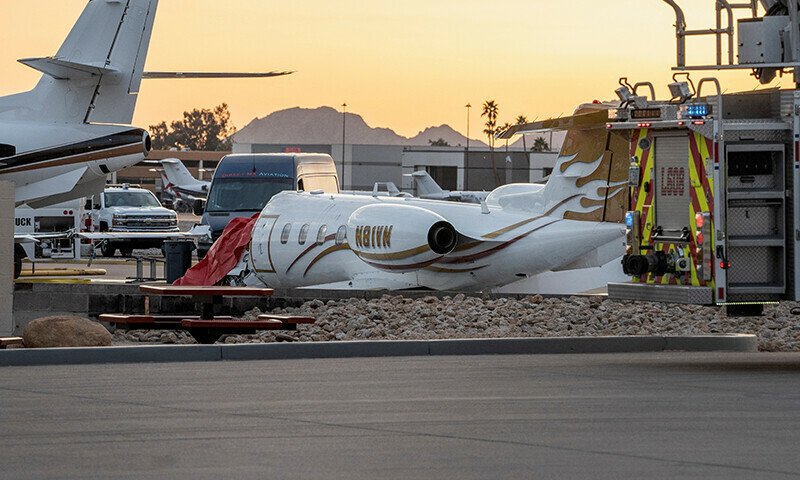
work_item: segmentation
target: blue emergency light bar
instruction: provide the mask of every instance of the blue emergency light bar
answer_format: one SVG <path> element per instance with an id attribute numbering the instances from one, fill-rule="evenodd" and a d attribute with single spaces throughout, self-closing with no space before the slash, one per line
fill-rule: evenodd
<path id="1" fill-rule="evenodd" d="M 689 118 L 703 118 L 707 116 L 711 113 L 711 105 L 707 104 L 690 104 L 686 105 L 685 116 Z"/>
<path id="2" fill-rule="evenodd" d="M 626 214 L 625 219 L 625 223 L 628 229 L 629 228 L 633 229 L 634 217 L 634 213 L 630 211 L 629 210 Z"/>

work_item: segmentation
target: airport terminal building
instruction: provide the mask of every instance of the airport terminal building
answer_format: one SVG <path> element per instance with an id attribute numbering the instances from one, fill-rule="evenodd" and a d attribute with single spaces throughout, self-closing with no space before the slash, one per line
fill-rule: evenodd
<path id="1" fill-rule="evenodd" d="M 488 148 L 404 146 L 393 145 L 322 144 L 238 143 L 234 136 L 233 153 L 279 153 L 283 152 L 326 153 L 334 159 L 344 188 L 348 190 L 371 190 L 376 182 L 392 182 L 404 191 L 415 193 L 413 183 L 407 175 L 417 170 L 426 170 L 446 190 L 491 190 L 496 187 L 495 174 L 501 184 L 520 182 L 526 183 L 539 181 L 551 172 L 558 152 L 533 153 L 517 148 L 497 148 L 494 153 L 494 169 L 491 162 L 492 154 Z"/>
<path id="2" fill-rule="evenodd" d="M 418 170 L 426 170 L 445 190 L 492 190 L 495 186 L 494 171 L 492 167 L 491 154 L 488 148 L 440 147 L 381 145 L 344 145 L 344 162 L 342 162 L 342 144 L 311 145 L 283 144 L 244 144 L 234 142 L 233 153 L 326 153 L 331 155 L 337 166 L 338 172 L 346 190 L 371 190 L 376 182 L 392 182 L 402 190 L 414 194 L 414 183 L 406 175 Z M 179 158 L 196 178 L 209 180 L 218 162 L 227 152 L 153 150 L 148 157 L 148 161 L 117 173 L 114 183 L 138 184 L 157 193 L 162 191 L 161 178 L 155 170 L 158 166 L 151 162 L 171 158 Z M 496 170 L 501 184 L 516 182 L 537 182 L 551 173 L 558 152 L 526 153 L 518 148 L 509 148 L 508 153 L 503 147 L 494 152 Z"/>

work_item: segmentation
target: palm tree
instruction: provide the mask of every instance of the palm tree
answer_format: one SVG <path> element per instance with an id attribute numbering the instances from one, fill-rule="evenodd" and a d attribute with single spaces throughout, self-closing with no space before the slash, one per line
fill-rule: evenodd
<path id="1" fill-rule="evenodd" d="M 531 150 L 534 152 L 542 152 L 549 151 L 550 147 L 547 141 L 542 137 L 537 137 L 534 142 L 533 146 Z"/>
<path id="2" fill-rule="evenodd" d="M 515 119 L 516 125 L 523 125 L 527 123 L 528 123 L 527 117 L 522 115 L 520 115 Z M 523 132 L 522 136 L 523 144 L 523 151 L 527 151 L 525 134 Z"/>
<path id="3" fill-rule="evenodd" d="M 500 133 L 508 131 L 512 126 L 510 123 L 506 122 L 506 123 L 498 128 L 498 133 Z M 509 142 L 509 138 L 505 138 L 505 150 L 507 154 L 508 152 Z"/>
<path id="4" fill-rule="evenodd" d="M 496 123 L 499 107 L 494 100 L 488 100 L 484 102 L 482 109 L 481 117 L 487 117 L 487 120 L 485 124 L 486 128 L 482 132 L 487 135 L 490 148 L 490 156 L 492 168 L 496 183 L 495 186 L 499 186 L 500 182 L 495 161 L 494 154 L 495 136 L 497 132 L 497 127 Z"/>

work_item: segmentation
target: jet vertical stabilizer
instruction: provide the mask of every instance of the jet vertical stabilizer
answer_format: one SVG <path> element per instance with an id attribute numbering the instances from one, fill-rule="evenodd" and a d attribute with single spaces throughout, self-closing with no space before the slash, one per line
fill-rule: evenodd
<path id="1" fill-rule="evenodd" d="M 191 203 L 198 198 L 206 198 L 210 185 L 210 181 L 199 180 L 193 177 L 189 171 L 181 161 L 174 158 L 161 160 L 165 189 L 170 193 L 180 199 Z"/>
<path id="2" fill-rule="evenodd" d="M 153 26 L 158 0 L 91 0 L 54 57 L 20 59 L 22 63 L 44 73 L 33 90 L 0 99 L 0 121 L 23 121 L 57 123 L 108 123 L 127 124 L 131 123 Z"/>
<path id="3" fill-rule="evenodd" d="M 589 104 L 579 107 L 573 115 L 514 127 L 497 138 L 508 138 L 518 133 L 547 129 L 568 130 L 553 171 L 543 189 L 535 193 L 536 209 L 548 215 L 574 220 L 622 223 L 627 209 L 629 154 L 629 136 L 627 132 L 606 130 L 605 125 L 608 120 L 608 108 L 601 104 Z M 525 209 L 524 203 L 530 201 L 530 195 L 524 193 L 517 195 L 509 195 L 498 200 L 504 205 L 514 204 Z"/>
<path id="4" fill-rule="evenodd" d="M 422 198 L 445 199 L 445 192 L 424 169 L 423 171 L 416 171 L 411 174 L 414 180 L 417 190 L 417 195 Z"/>

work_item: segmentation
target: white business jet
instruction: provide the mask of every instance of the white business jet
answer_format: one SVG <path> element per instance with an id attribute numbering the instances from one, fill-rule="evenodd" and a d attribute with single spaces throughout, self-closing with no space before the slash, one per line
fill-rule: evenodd
<path id="1" fill-rule="evenodd" d="M 164 180 L 164 189 L 175 197 L 191 205 L 193 201 L 199 198 L 206 199 L 211 181 L 199 180 L 192 176 L 184 164 L 179 159 L 171 158 L 160 161 L 163 171 L 162 180 Z"/>
<path id="2" fill-rule="evenodd" d="M 624 133 L 604 129 L 608 111 L 584 105 L 563 127 L 570 129 L 553 173 L 546 184 L 515 184 L 498 187 L 480 205 L 409 198 L 323 194 L 319 192 L 283 192 L 275 195 L 262 211 L 254 225 L 250 251 L 229 275 L 246 284 L 261 284 L 279 288 L 308 287 L 342 289 L 395 289 L 424 287 L 441 290 L 485 290 L 549 270 L 565 270 L 602 265 L 612 259 L 602 247 L 622 242 L 627 199 L 628 143 Z"/>

